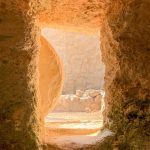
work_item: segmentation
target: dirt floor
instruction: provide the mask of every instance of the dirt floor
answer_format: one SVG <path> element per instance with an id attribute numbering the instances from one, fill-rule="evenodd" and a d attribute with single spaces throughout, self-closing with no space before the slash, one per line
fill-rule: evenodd
<path id="1" fill-rule="evenodd" d="M 81 112 L 65 112 L 61 113 L 50 113 L 45 119 L 46 133 L 45 142 L 50 144 L 52 145 L 56 145 L 61 148 L 63 147 L 64 150 L 71 150 L 75 148 L 78 148 L 83 147 L 87 145 L 95 144 L 95 143 L 100 141 L 101 140 L 106 136 L 110 135 L 111 134 L 109 131 L 105 131 L 101 132 L 101 128 L 103 127 L 103 123 L 102 119 L 101 114 L 100 112 L 89 113 Z"/>

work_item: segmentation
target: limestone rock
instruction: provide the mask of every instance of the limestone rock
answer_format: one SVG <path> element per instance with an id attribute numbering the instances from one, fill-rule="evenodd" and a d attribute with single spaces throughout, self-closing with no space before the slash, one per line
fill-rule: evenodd
<path id="1" fill-rule="evenodd" d="M 81 99 L 79 97 L 75 95 L 71 95 L 70 97 L 70 101 L 79 101 Z"/>
<path id="2" fill-rule="evenodd" d="M 82 97 L 84 93 L 84 92 L 80 90 L 76 90 L 76 95 L 80 97 Z"/>
<path id="3" fill-rule="evenodd" d="M 95 90 L 91 89 L 89 90 L 87 90 L 84 92 L 88 94 L 86 95 L 89 95 L 91 97 L 95 97 L 99 95 L 100 95 L 100 91 L 99 90 Z"/>
<path id="4" fill-rule="evenodd" d="M 60 100 L 59 98 L 59 102 L 54 110 L 54 112 L 70 112 L 68 111 L 73 112 L 93 112 L 100 111 L 101 109 L 102 100 L 102 96 L 99 91 L 100 90 L 88 90 L 84 92 L 79 90 L 78 89 L 75 96 L 74 94 L 66 95 L 61 95 Z M 76 95 L 82 95 L 80 97 Z M 92 98 L 90 95 L 90 94 L 93 96 Z"/>

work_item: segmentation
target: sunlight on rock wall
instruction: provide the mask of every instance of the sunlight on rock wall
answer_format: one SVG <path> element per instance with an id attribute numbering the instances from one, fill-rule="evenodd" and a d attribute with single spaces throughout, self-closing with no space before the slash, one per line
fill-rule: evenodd
<path id="1" fill-rule="evenodd" d="M 47 28 L 45 28 L 42 33 L 45 38 L 51 43 L 57 52 L 63 63 L 65 75 L 64 87 L 63 88 L 63 93 L 67 94 L 75 92 L 78 89 L 82 90 L 91 89 L 100 89 L 103 87 L 104 79 L 104 73 L 105 69 L 104 65 L 101 60 L 100 42 L 98 36 L 92 36 L 80 33 L 66 32 L 59 30 Z"/>
<path id="2" fill-rule="evenodd" d="M 39 71 L 40 75 L 39 82 L 40 91 L 41 101 L 41 109 L 42 115 L 43 117 L 48 114 L 49 111 L 53 109 L 61 92 L 62 88 L 63 80 L 63 71 L 61 63 L 55 51 L 45 39 L 41 36 L 41 44 L 39 62 Z"/>

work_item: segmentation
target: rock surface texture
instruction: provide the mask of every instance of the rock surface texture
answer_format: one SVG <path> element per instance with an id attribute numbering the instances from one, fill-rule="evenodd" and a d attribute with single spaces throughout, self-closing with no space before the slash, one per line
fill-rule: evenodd
<path id="1" fill-rule="evenodd" d="M 38 80 L 37 59 L 39 48 L 39 27 L 38 29 L 36 18 L 37 4 L 35 0 L 28 1 L 10 0 L 1 0 L 0 3 L 0 150 L 37 150 L 41 149 L 40 136 L 40 126 L 39 119 L 40 121 L 39 107 L 38 86 L 37 82 Z"/>
<path id="2" fill-rule="evenodd" d="M 86 33 L 90 33 L 94 34 L 99 35 L 99 29 L 102 22 L 104 18 L 104 13 L 107 8 L 107 5 L 111 2 L 108 0 L 76 0 L 78 1 L 70 0 L 43 0 L 45 3 L 43 5 L 44 12 L 43 10 L 41 14 L 40 12 L 40 18 L 41 26 L 44 27 L 50 27 L 59 28 L 64 30 L 77 31 Z"/>
<path id="3" fill-rule="evenodd" d="M 53 111 L 54 112 L 92 112 L 101 111 L 101 103 L 103 103 L 103 99 L 102 101 L 103 96 L 103 94 L 102 96 L 103 91 L 97 90 L 86 90 L 85 92 L 78 90 L 77 89 L 76 94 L 68 95 L 61 95 L 58 103 Z"/>
<path id="4" fill-rule="evenodd" d="M 105 82 L 106 98 L 106 117 L 105 121 L 109 128 L 113 130 L 116 134 L 116 138 L 114 146 L 118 149 L 129 149 L 138 150 L 136 149 L 148 150 L 150 146 L 150 133 L 150 78 L 150 68 L 148 64 L 150 63 L 150 32 L 149 28 L 150 24 L 150 17 L 149 13 L 150 5 L 150 0 L 143 0 L 139 1 L 135 0 L 112 0 L 110 7 L 107 13 L 106 19 L 101 29 L 101 33 L 102 47 L 103 60 L 106 66 Z"/>
<path id="5" fill-rule="evenodd" d="M 47 28 L 46 28 L 42 30 L 42 34 L 55 49 L 58 55 L 61 59 L 64 67 L 64 79 L 63 94 L 70 94 L 74 93 L 77 89 L 83 90 L 90 89 L 100 89 L 103 87 L 104 79 L 104 73 L 105 69 L 104 65 L 101 60 L 100 42 L 99 37 L 99 36 L 94 35 L 90 35 L 72 32 L 66 32 L 59 30 Z"/>
<path id="6" fill-rule="evenodd" d="M 40 103 L 41 109 L 42 118 L 47 115 L 49 111 L 50 111 L 54 108 L 56 104 L 62 89 L 63 81 L 63 72 L 62 68 L 63 68 L 60 60 L 55 51 L 45 39 L 41 35 L 41 45 L 39 57 L 39 83 L 40 95 L 41 105 Z M 51 61 L 52 60 L 54 61 Z"/>
<path id="7" fill-rule="evenodd" d="M 43 148 L 40 147 L 42 138 L 40 133 L 43 120 L 40 110 L 41 105 L 39 83 L 39 72 L 38 68 L 40 47 L 40 28 L 47 26 L 59 27 L 65 30 L 76 30 L 96 34 L 101 30 L 101 46 L 103 61 L 106 66 L 105 81 L 106 102 L 105 121 L 105 125 L 116 133 L 114 138 L 106 138 L 103 142 L 92 147 L 82 148 L 88 150 L 110 149 L 114 150 L 149 150 L 150 136 L 150 65 L 150 14 L 150 0 L 144 0 L 76 0 L 78 1 L 70 0 L 1 0 L 0 3 L 0 149 L 5 150 L 38 150 Z M 54 146 L 49 145 L 48 149 L 54 149 Z M 57 73 L 50 76 L 55 79 Z M 56 82 L 50 85 L 55 87 Z M 51 61 L 55 61 L 52 57 Z M 57 96 L 58 90 L 55 96 Z"/>

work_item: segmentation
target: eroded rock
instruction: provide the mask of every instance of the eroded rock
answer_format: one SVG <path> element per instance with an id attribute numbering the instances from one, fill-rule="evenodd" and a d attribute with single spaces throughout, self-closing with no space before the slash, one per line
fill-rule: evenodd
<path id="1" fill-rule="evenodd" d="M 76 90 L 76 95 L 80 97 L 82 97 L 84 93 L 84 91 L 78 90 Z"/>
<path id="2" fill-rule="evenodd" d="M 69 112 L 67 111 L 74 112 L 93 112 L 100 111 L 101 109 L 102 100 L 102 96 L 99 90 L 88 90 L 84 92 L 79 90 L 79 92 L 77 89 L 76 95 L 70 94 L 72 95 L 62 95 L 59 100 L 59 102 L 55 109 L 54 110 L 55 112 L 59 111 L 57 112 Z"/>

